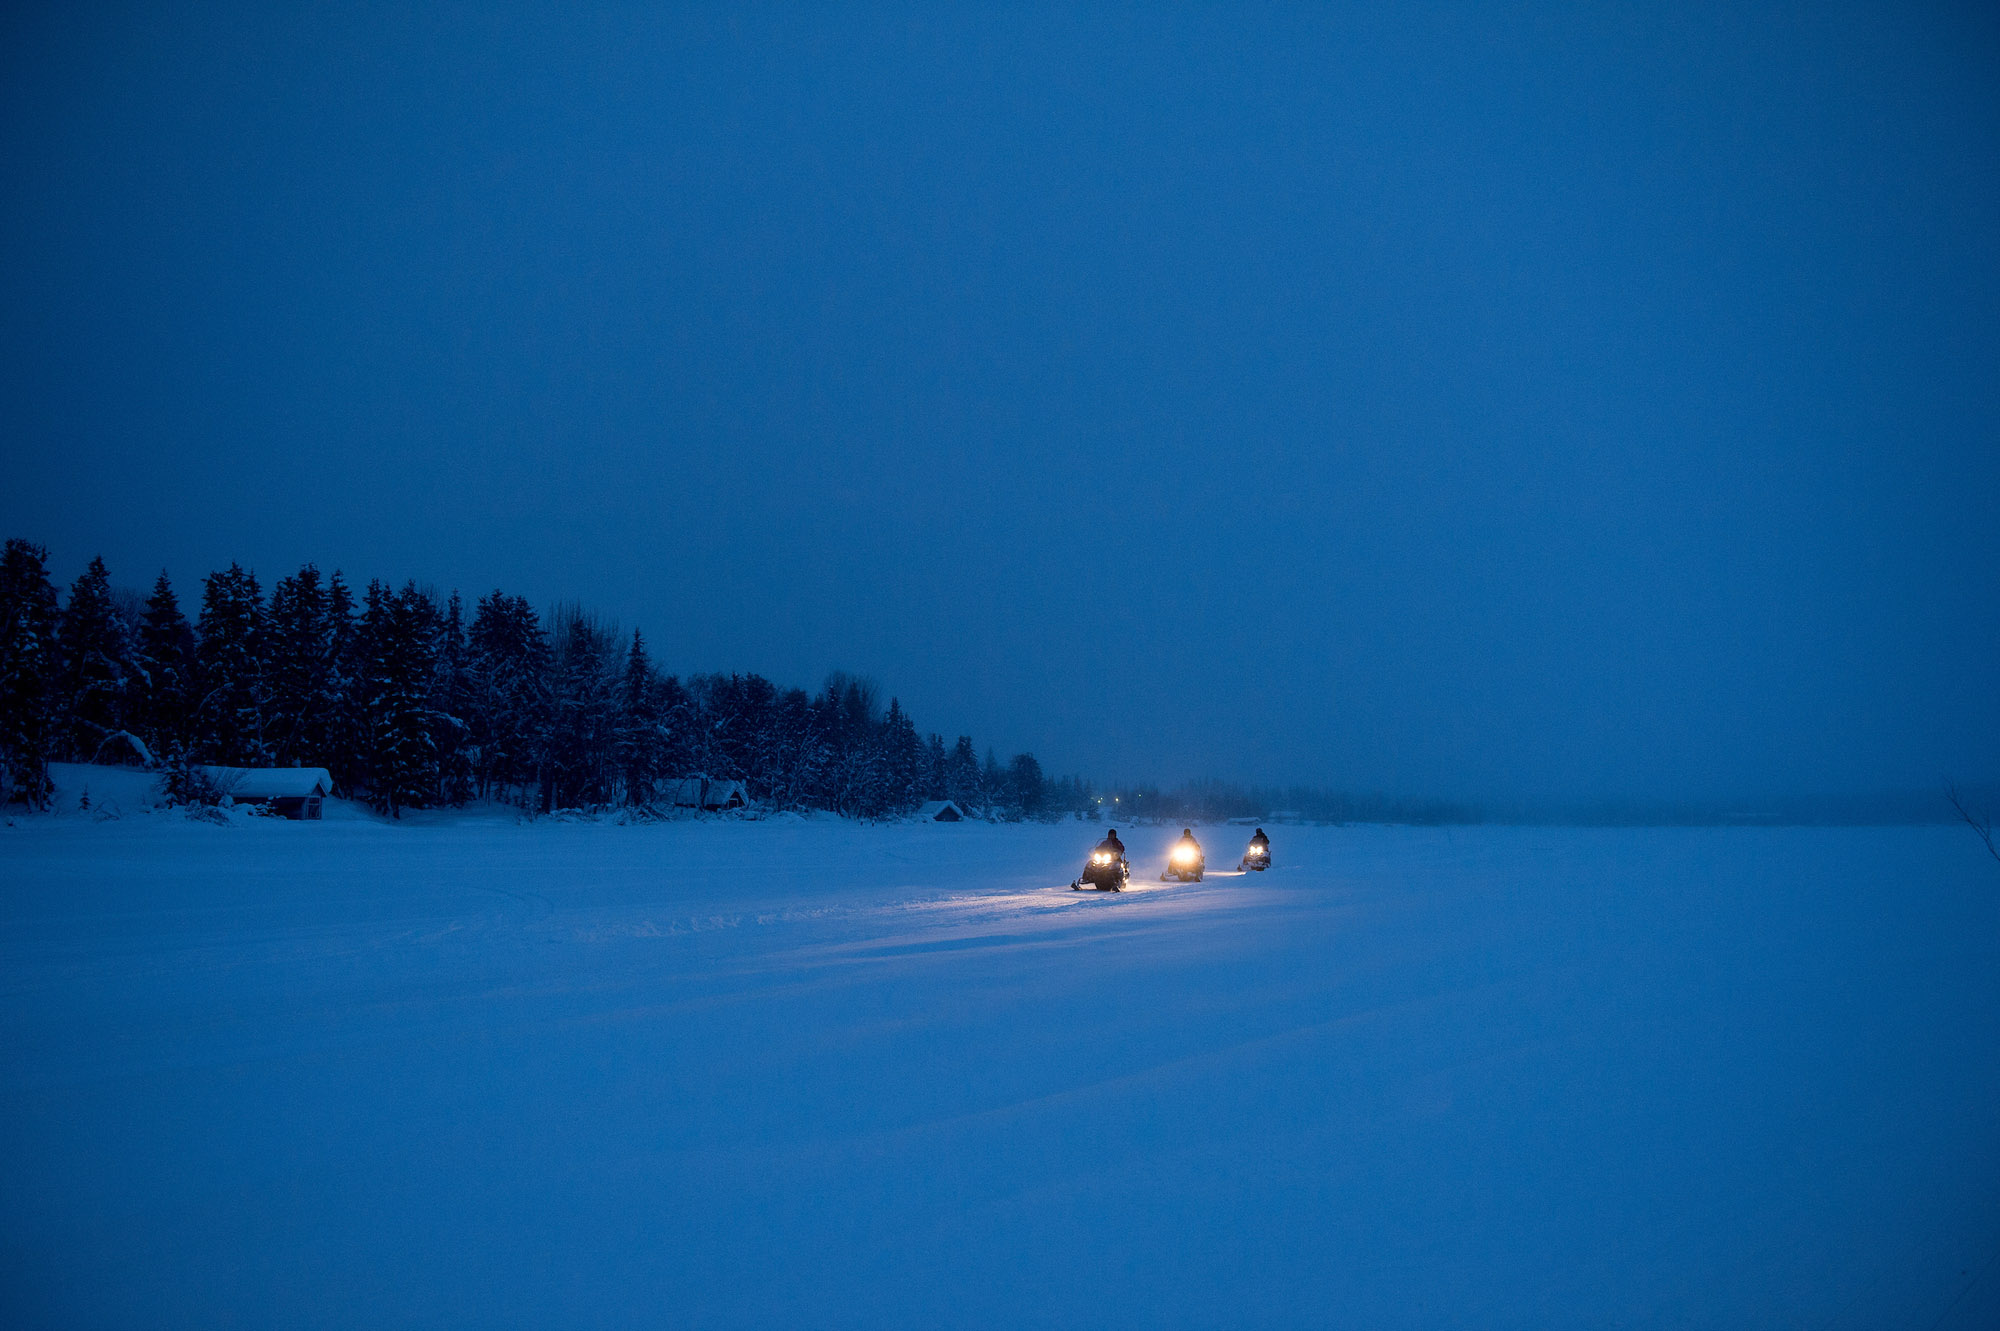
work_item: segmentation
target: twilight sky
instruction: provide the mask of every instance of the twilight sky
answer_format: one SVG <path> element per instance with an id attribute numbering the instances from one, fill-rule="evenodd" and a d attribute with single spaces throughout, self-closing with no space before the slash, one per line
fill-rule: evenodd
<path id="1" fill-rule="evenodd" d="M 434 6 L 10 6 L 0 18 L 0 532 L 44 541 L 64 584 L 100 551 L 120 584 L 146 586 L 163 565 L 190 601 L 204 571 L 241 559 L 268 583 L 309 559 L 349 574 L 584 601 L 647 636 L 671 670 L 750 670 L 809 685 L 835 666 L 874 675 L 930 728 L 1101 777 L 1223 776 L 1496 800 L 1716 797 L 1881 790 L 2000 776 L 2000 26 L 1992 6 L 1903 3 L 1018 8 Z"/>

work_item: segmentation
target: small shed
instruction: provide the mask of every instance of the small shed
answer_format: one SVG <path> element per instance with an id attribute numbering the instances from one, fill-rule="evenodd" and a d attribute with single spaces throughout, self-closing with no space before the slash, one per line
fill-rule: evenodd
<path id="1" fill-rule="evenodd" d="M 331 795 L 333 785 L 329 771 L 322 768 L 252 768 L 210 767 L 205 771 L 233 804 L 263 807 L 272 814 L 294 820 L 321 820 L 323 801 Z"/>
<path id="2" fill-rule="evenodd" d="M 714 811 L 746 807 L 750 802 L 744 781 L 715 779 L 700 775 L 664 782 L 660 788 L 661 800 L 674 806 Z"/>
<path id="3" fill-rule="evenodd" d="M 952 823 L 964 820 L 967 814 L 953 801 L 947 800 L 926 802 L 919 807 L 916 815 L 917 821 L 928 822 Z"/>

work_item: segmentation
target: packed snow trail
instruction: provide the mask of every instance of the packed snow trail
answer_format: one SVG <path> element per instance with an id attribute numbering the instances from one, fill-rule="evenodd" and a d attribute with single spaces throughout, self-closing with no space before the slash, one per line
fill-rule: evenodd
<path id="1" fill-rule="evenodd" d="M 1955 830 L 1276 829 L 1277 868 L 1184 886 L 1156 881 L 1174 827 L 1131 834 L 1132 890 L 1076 894 L 1067 888 L 1095 828 L 858 826 L 833 821 L 596 826 L 472 817 L 210 827 L 159 817 L 36 819 L 0 831 L 0 1126 L 10 1147 L 4 1201 L 5 1320 L 13 1326 L 983 1326 L 1980 1327 L 2000 1322 L 2000 883 L 1976 842 Z"/>

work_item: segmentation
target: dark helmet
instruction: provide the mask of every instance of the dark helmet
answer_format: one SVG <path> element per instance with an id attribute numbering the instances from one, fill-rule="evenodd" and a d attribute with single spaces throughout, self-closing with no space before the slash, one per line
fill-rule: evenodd
<path id="1" fill-rule="evenodd" d="M 1108 834 L 1110 836 L 1115 837 L 1117 833 L 1115 828 L 1110 828 Z"/>
<path id="2" fill-rule="evenodd" d="M 1255 835 L 1261 836 L 1264 835 L 1263 829 L 1260 827 L 1255 830 Z"/>
<path id="3" fill-rule="evenodd" d="M 1183 833 L 1183 837 L 1192 837 L 1191 828 L 1184 828 Z"/>

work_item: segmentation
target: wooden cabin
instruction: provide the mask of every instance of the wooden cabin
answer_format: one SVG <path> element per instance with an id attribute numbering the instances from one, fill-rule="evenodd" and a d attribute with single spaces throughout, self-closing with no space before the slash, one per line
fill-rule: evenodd
<path id="1" fill-rule="evenodd" d="M 248 768 L 208 767 L 206 771 L 233 804 L 264 807 L 271 814 L 294 820 L 322 820 L 323 801 L 333 793 L 330 772 L 322 768 Z"/>

